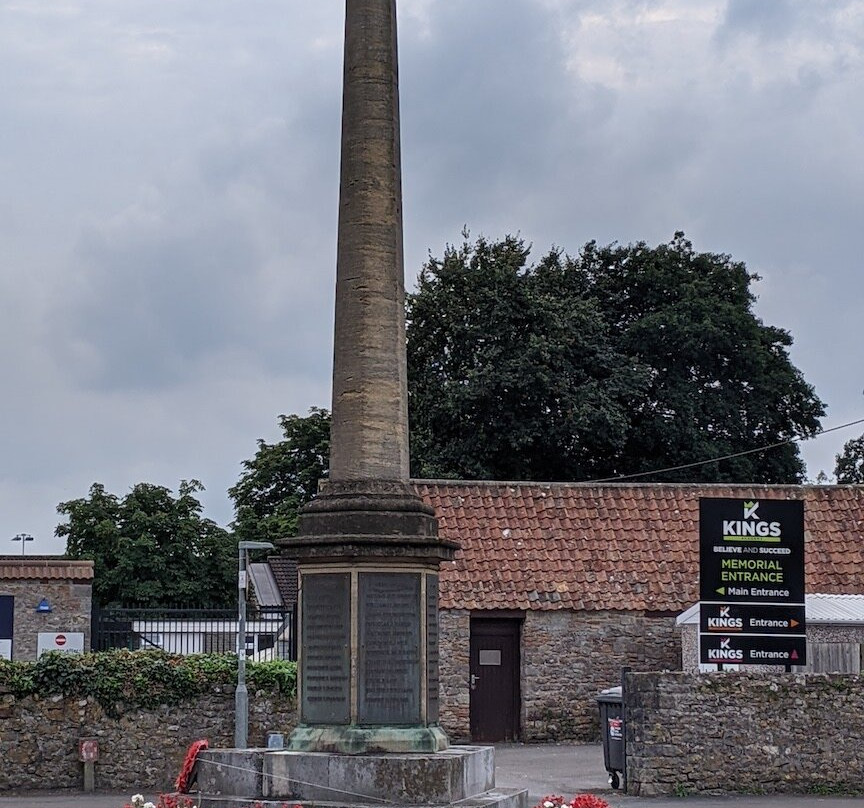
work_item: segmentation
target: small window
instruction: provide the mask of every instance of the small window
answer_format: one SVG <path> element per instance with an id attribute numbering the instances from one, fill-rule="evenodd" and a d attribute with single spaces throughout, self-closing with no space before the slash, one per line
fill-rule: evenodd
<path id="1" fill-rule="evenodd" d="M 500 666 L 502 663 L 502 655 L 500 649 L 490 649 L 486 650 L 479 650 L 479 665 L 484 666 Z"/>

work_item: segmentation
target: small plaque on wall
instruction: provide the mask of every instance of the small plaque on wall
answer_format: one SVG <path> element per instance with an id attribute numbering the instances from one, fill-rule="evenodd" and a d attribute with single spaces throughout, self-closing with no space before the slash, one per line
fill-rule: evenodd
<path id="1" fill-rule="evenodd" d="M 502 655 L 500 649 L 481 649 L 479 652 L 479 666 L 500 666 L 502 663 Z"/>

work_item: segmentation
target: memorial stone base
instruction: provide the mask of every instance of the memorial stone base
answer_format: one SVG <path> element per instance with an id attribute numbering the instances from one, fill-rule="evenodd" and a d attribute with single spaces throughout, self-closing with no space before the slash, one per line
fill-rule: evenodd
<path id="1" fill-rule="evenodd" d="M 428 754 L 388 754 L 352 756 L 315 752 L 256 750 L 208 750 L 201 753 L 197 764 L 199 792 L 190 794 L 202 808 L 246 808 L 251 802 L 262 808 L 282 808 L 284 804 L 330 808 L 364 808 L 371 805 L 387 805 L 391 808 L 447 807 L 470 808 L 527 808 L 527 790 L 496 789 L 494 785 L 494 749 L 490 747 L 454 746 L 444 751 Z"/>
<path id="2" fill-rule="evenodd" d="M 298 726 L 292 734 L 289 748 L 293 751 L 311 752 L 325 750 L 341 754 L 366 754 L 372 751 L 383 751 L 401 753 L 423 752 L 430 753 L 445 750 L 448 746 L 448 740 L 444 732 L 437 726 L 421 727 L 364 727 L 354 726 L 314 727 Z"/>
<path id="3" fill-rule="evenodd" d="M 298 560 L 299 651 L 298 666 L 299 723 L 288 739 L 287 748 L 293 752 L 356 755 L 432 753 L 444 750 L 449 742 L 438 724 L 439 700 L 439 660 L 438 611 L 440 562 L 452 559 L 457 545 L 438 536 L 434 511 L 417 497 L 406 483 L 395 481 L 365 481 L 330 485 L 302 510 L 298 524 L 300 535 L 278 542 L 287 554 Z"/>

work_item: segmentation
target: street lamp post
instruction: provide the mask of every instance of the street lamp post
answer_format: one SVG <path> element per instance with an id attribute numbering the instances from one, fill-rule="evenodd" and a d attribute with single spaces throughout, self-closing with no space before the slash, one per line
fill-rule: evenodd
<path id="1" fill-rule="evenodd" d="M 22 557 L 25 553 L 26 542 L 33 541 L 34 537 L 30 534 L 20 533 L 13 537 L 12 537 L 11 541 L 21 541 Z"/>
<path id="2" fill-rule="evenodd" d="M 258 549 L 274 549 L 274 545 L 268 542 L 252 541 L 239 541 L 238 546 L 238 632 L 237 637 L 238 679 L 235 694 L 235 749 L 246 749 L 248 741 L 248 692 L 245 679 L 246 667 L 246 609 L 247 563 L 248 551 Z"/>

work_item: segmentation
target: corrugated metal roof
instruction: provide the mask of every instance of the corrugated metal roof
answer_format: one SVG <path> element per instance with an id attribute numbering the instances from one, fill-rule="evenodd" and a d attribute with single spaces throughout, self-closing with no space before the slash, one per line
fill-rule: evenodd
<path id="1" fill-rule="evenodd" d="M 864 595 L 849 595 L 811 594 L 806 596 L 806 617 L 809 622 L 818 623 L 845 623 L 864 624 Z"/>
<path id="2" fill-rule="evenodd" d="M 268 563 L 264 562 L 249 563 L 248 569 L 249 575 L 253 585 L 257 602 L 262 607 L 268 607 L 281 606 L 283 601 L 275 580 Z"/>
<path id="3" fill-rule="evenodd" d="M 851 594 L 847 595 L 823 594 L 814 593 L 805 595 L 805 613 L 807 622 L 811 624 L 864 624 L 864 595 Z M 687 625 L 698 624 L 700 615 L 700 608 L 698 603 L 692 606 L 678 616 L 675 622 L 679 625 Z"/>
<path id="4" fill-rule="evenodd" d="M 92 582 L 94 575 L 94 561 L 82 560 L 71 560 L 59 558 L 38 558 L 34 557 L 14 558 L 8 557 L 0 557 L 0 581 L 25 580 L 64 580 L 86 582 Z"/>

